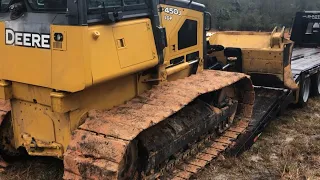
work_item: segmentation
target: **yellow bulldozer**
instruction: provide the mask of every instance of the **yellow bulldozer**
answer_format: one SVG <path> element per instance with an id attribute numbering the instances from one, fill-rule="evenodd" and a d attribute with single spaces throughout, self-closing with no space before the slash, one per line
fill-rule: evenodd
<path id="1" fill-rule="evenodd" d="M 148 179 L 165 178 L 188 179 L 221 153 L 234 144 L 234 140 L 246 130 L 251 120 L 255 95 L 250 78 L 235 68 L 230 72 L 219 70 L 206 70 L 210 63 L 211 45 L 207 49 L 206 33 L 210 28 L 211 18 L 204 5 L 188 0 L 88 0 L 84 1 L 64 0 L 2 0 L 0 16 L 0 130 L 1 154 L 18 155 L 23 152 L 33 156 L 48 156 L 64 159 L 64 179 Z M 279 72 L 275 72 L 284 83 L 281 67 Z M 283 57 L 280 51 L 284 42 L 273 42 L 281 46 L 278 55 Z M 227 57 L 231 61 L 237 60 Z"/>

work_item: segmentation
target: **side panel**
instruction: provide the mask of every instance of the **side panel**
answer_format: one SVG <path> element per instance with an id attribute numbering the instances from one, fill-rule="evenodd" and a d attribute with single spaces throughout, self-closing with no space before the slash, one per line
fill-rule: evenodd
<path id="1" fill-rule="evenodd" d="M 55 33 L 59 33 L 63 34 L 62 49 L 56 48 L 59 45 L 54 45 L 56 42 L 52 39 L 52 65 L 51 63 L 52 71 L 52 84 L 50 87 L 54 89 L 66 91 L 73 92 L 79 91 L 85 89 L 86 85 L 92 85 L 90 67 L 85 64 L 89 60 L 87 56 L 88 51 L 85 49 L 89 44 L 85 44 L 84 33 L 85 35 L 89 27 L 67 26 L 61 26 L 51 25 L 51 36 L 54 36 Z"/>
<path id="2" fill-rule="evenodd" d="M 111 80 L 128 75 L 154 67 L 159 63 L 150 19 L 146 18 L 142 19 L 119 22 L 114 24 L 85 26 L 74 26 L 50 25 L 50 20 L 42 19 L 41 23 L 25 23 L 36 14 L 29 13 L 30 18 L 24 21 L 20 20 L 0 23 L 1 42 L 0 43 L 1 55 L 0 80 L 5 80 L 54 89 L 58 91 L 77 92 L 81 91 L 93 85 L 101 83 L 106 83 Z M 33 42 L 23 39 L 24 35 L 30 36 L 35 35 L 39 36 L 46 35 L 48 43 L 47 48 L 31 47 L 26 46 Z M 18 34 L 19 41 L 15 41 L 14 45 L 9 45 L 5 43 L 5 39 L 13 39 Z M 12 34 L 8 36 L 5 35 L 6 28 L 13 28 Z M 64 37 L 59 40 L 56 39 L 57 35 Z M 23 46 L 18 45 L 20 41 L 24 42 Z"/>
<path id="3" fill-rule="evenodd" d="M 8 21 L 6 22 L 0 22 L 0 46 L 1 52 L 0 65 L 0 79 L 11 80 L 41 86 L 49 87 L 51 84 L 51 53 L 50 49 L 30 47 L 26 47 L 15 45 L 6 45 L 5 34 L 6 28 L 11 31 L 12 29 L 15 31 L 15 35 L 11 34 L 10 37 L 13 38 L 13 36 L 19 36 L 20 41 L 16 43 L 22 42 L 22 34 L 19 32 L 31 32 L 41 34 L 49 34 L 49 25 L 38 23 L 32 23 L 32 25 L 26 22 L 12 21 Z"/>
<path id="4" fill-rule="evenodd" d="M 150 34 L 151 30 L 151 25 L 146 22 L 140 22 L 133 25 L 127 24 L 119 25 L 113 28 L 114 41 L 115 41 L 118 53 L 118 57 L 121 69 L 127 68 L 144 62 L 151 61 L 155 59 L 155 49 L 152 48 L 152 44 L 154 44 L 152 41 L 152 35 Z M 131 32 L 135 32 L 134 34 Z"/>
<path id="5" fill-rule="evenodd" d="M 88 44 L 87 48 L 90 52 L 90 56 L 92 72 L 93 83 L 96 84 L 130 74 L 156 66 L 158 63 L 158 59 L 150 19 L 138 19 L 140 20 L 135 20 L 120 22 L 113 25 L 104 26 L 100 25 L 90 26 L 87 36 L 88 36 Z"/>
<path id="6" fill-rule="evenodd" d="M 161 16 L 162 25 L 166 28 L 167 34 L 168 46 L 165 50 L 165 64 L 168 66 L 176 65 L 177 64 L 198 59 L 203 59 L 203 18 L 203 12 L 167 5 L 161 4 L 162 11 Z"/>

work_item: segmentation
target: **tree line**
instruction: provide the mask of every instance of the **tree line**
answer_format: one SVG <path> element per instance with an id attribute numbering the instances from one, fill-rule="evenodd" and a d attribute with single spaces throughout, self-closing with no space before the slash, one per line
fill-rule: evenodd
<path id="1" fill-rule="evenodd" d="M 237 30 L 264 31 L 268 31 L 272 30 L 276 26 L 280 26 L 291 27 L 295 13 L 299 11 L 307 11 L 320 10 L 320 0 L 193 0 L 207 5 L 207 9 L 212 15 L 212 20 L 213 28 L 217 30 Z"/>

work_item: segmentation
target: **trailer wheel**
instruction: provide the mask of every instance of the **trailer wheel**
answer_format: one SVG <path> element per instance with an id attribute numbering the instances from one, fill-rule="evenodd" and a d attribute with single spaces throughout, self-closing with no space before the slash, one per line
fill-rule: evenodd
<path id="1" fill-rule="evenodd" d="M 309 77 L 305 78 L 301 81 L 300 89 L 299 98 L 298 106 L 299 105 L 301 107 L 307 106 L 306 105 L 309 99 L 310 95 L 311 85 L 311 81 Z"/>
<path id="2" fill-rule="evenodd" d="M 315 96 L 319 96 L 320 94 L 320 72 L 319 72 L 313 76 L 311 80 L 311 82 L 312 84 L 311 83 L 312 89 L 312 94 Z"/>

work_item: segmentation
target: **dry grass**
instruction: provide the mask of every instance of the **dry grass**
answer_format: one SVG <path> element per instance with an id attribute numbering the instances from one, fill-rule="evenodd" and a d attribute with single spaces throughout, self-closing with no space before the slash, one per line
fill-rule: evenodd
<path id="1" fill-rule="evenodd" d="M 248 151 L 238 158 L 220 158 L 214 162 L 203 172 L 197 177 L 202 180 L 209 179 L 215 179 L 219 180 L 230 179 L 262 179 L 260 180 L 269 179 L 316 180 L 320 180 L 320 98 L 316 98 L 311 100 L 310 101 L 308 107 L 301 109 L 291 109 L 286 114 L 272 122 L 265 131 L 258 142 Z"/>
<path id="2" fill-rule="evenodd" d="M 301 109 L 291 109 L 283 116 L 278 118 L 272 122 L 260 139 L 250 150 L 238 158 L 227 158 L 221 157 L 214 162 L 205 170 L 199 174 L 198 179 L 203 180 L 210 179 L 223 180 L 228 179 L 242 180 L 253 179 L 262 180 L 266 179 L 320 180 L 320 98 L 316 98 L 311 100 L 308 107 Z M 63 168 L 62 162 L 58 160 L 50 158 L 28 158 L 13 163 L 6 173 L 0 175 L 0 179 L 13 180 L 57 180 L 62 178 Z"/>
<path id="3" fill-rule="evenodd" d="M 26 157 L 26 158 L 12 163 L 5 173 L 1 174 L 0 175 L 0 179 L 11 180 L 57 180 L 62 179 L 63 171 L 63 162 L 60 160 L 52 158 L 34 157 L 35 158 L 30 157 Z"/>

